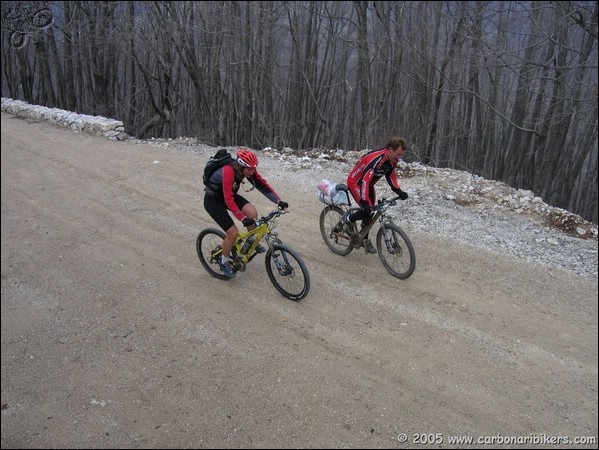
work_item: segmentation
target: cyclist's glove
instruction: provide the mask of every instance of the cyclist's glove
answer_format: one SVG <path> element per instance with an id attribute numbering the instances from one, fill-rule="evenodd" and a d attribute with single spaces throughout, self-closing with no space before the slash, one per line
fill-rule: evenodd
<path id="1" fill-rule="evenodd" d="M 283 201 L 279 201 L 278 204 L 279 209 L 284 210 L 286 210 L 289 206 L 289 204 L 288 203 Z"/>
<path id="2" fill-rule="evenodd" d="M 402 190 L 400 189 L 402 188 L 393 188 L 393 192 L 396 193 L 401 200 L 405 200 L 408 199 L 408 193 Z"/>
<path id="3" fill-rule="evenodd" d="M 242 222 L 245 227 L 249 227 L 253 225 L 255 225 L 255 220 L 248 217 L 245 217 L 242 221 Z"/>

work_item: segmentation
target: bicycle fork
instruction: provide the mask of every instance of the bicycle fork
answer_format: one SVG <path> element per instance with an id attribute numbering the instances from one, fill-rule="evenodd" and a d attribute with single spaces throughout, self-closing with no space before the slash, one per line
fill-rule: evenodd
<path id="1" fill-rule="evenodd" d="M 390 228 L 390 233 L 387 234 L 386 225 L 391 222 L 387 220 L 382 223 L 381 227 L 383 231 L 383 237 L 385 244 L 387 250 L 390 255 L 396 255 L 400 256 L 404 253 L 399 243 L 394 230 Z"/>
<path id="2" fill-rule="evenodd" d="M 292 275 L 294 271 L 291 264 L 290 264 L 286 253 L 281 249 L 276 249 L 271 245 L 272 253 L 272 258 L 277 270 L 281 276 L 288 276 Z"/>

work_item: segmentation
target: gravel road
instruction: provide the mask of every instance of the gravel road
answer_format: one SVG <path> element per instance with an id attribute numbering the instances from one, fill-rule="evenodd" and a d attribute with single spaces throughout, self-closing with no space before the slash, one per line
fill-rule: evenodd
<path id="1" fill-rule="evenodd" d="M 414 276 L 404 281 L 390 277 L 376 256 L 356 251 L 343 258 L 327 250 L 318 231 L 318 218 L 322 205 L 316 200 L 315 185 L 321 178 L 341 176 L 325 164 L 300 165 L 263 154 L 259 168 L 290 205 L 290 213 L 280 218 L 278 232 L 285 243 L 299 252 L 311 272 L 312 292 L 300 303 L 284 299 L 269 282 L 263 262 L 257 259 L 231 282 L 216 280 L 203 270 L 194 251 L 197 232 L 214 224 L 202 208 L 201 171 L 210 153 L 171 145 L 113 141 L 2 114 L 1 152 L 2 448 L 596 448 L 598 391 L 597 241 L 563 236 L 522 215 L 470 208 L 435 209 L 429 222 L 414 209 L 433 200 L 431 179 L 407 178 L 401 182 L 412 198 L 398 207 L 398 222 L 408 231 L 416 248 L 417 266 Z M 480 219 L 495 231 L 496 239 L 452 239 L 452 226 L 440 227 L 439 214 L 446 214 L 445 224 L 463 223 L 463 229 L 478 229 Z M 246 195 L 266 214 L 273 205 L 254 190 Z M 564 251 L 576 253 L 572 267 L 550 263 Z M 519 234 L 522 246 L 500 231 L 519 226 L 525 231 Z M 543 247 L 556 255 L 544 261 L 530 255 Z"/>

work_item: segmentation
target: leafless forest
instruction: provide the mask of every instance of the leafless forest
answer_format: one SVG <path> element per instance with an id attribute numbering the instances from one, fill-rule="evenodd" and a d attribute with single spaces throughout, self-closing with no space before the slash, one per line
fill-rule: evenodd
<path id="1" fill-rule="evenodd" d="M 597 169 L 598 161 L 597 98 L 597 1 L 449 1 L 289 1 L 119 2 L 97 1 L 26 2 L 4 1 L 2 5 L 2 96 L 47 106 L 123 120 L 128 133 L 141 138 L 187 136 L 216 145 L 242 145 L 258 149 L 266 146 L 305 149 L 363 149 L 383 145 L 391 135 L 403 135 L 413 144 L 408 159 L 464 170 L 520 188 L 531 190 L 554 206 L 563 207 L 597 223 Z"/>

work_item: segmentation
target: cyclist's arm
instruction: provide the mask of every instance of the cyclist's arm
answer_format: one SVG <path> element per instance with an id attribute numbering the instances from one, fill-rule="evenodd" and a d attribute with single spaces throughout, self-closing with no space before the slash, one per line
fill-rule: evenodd
<path id="1" fill-rule="evenodd" d="M 375 174 L 374 168 L 370 168 L 364 175 L 360 187 L 360 203 L 363 207 L 365 202 L 367 206 L 371 207 L 375 205 L 374 204 L 370 196 L 370 187 Z"/>
<path id="2" fill-rule="evenodd" d="M 277 193 L 259 173 L 256 170 L 252 176 L 252 180 L 256 188 L 265 196 L 274 203 L 278 203 L 281 199 Z"/>
<path id="3" fill-rule="evenodd" d="M 389 185 L 394 192 L 401 189 L 400 188 L 399 183 L 397 177 L 395 169 L 395 167 L 393 167 L 391 171 L 386 174 L 386 179 Z"/>
<path id="4" fill-rule="evenodd" d="M 239 207 L 236 203 L 234 199 L 235 193 L 233 189 L 235 182 L 235 169 L 231 166 L 223 166 L 223 178 L 222 182 L 223 192 L 225 203 L 227 207 L 233 214 L 238 220 L 242 221 L 245 217 L 245 216 Z"/>

